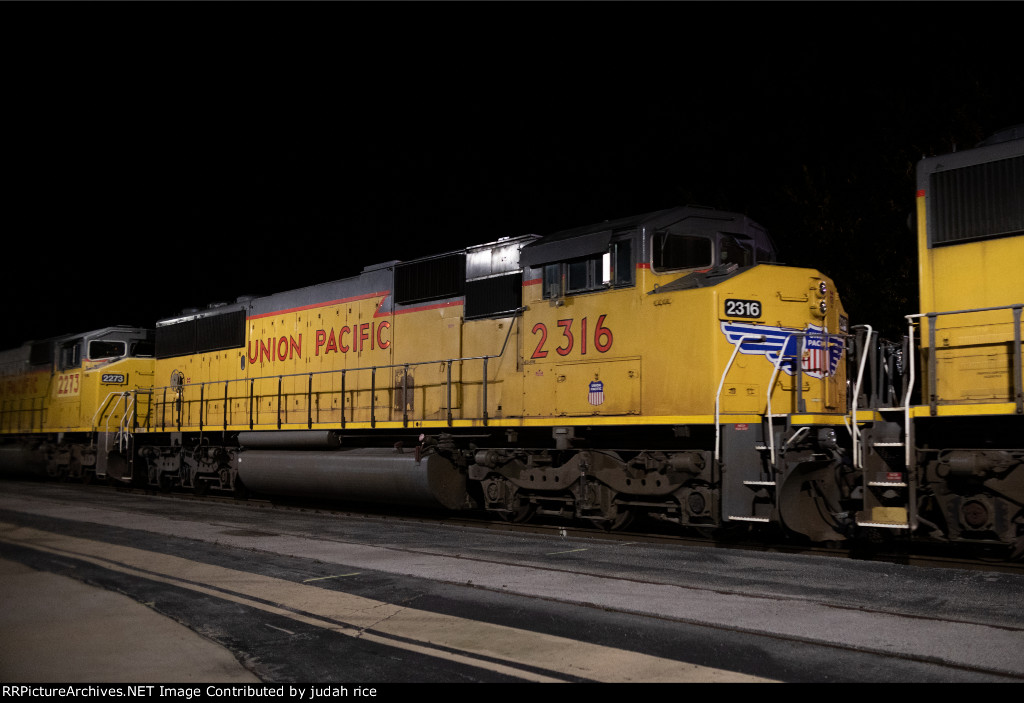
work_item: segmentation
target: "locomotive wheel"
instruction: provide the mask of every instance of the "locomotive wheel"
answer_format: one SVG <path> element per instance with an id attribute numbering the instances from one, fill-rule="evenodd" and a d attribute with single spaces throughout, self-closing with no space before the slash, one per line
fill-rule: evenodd
<path id="1" fill-rule="evenodd" d="M 498 513 L 505 521 L 516 523 L 524 523 L 531 519 L 537 510 L 537 505 L 527 500 L 518 499 L 512 511 Z"/>
<path id="2" fill-rule="evenodd" d="M 617 512 L 616 516 L 610 520 L 589 520 L 594 526 L 607 531 L 615 531 L 624 529 L 632 523 L 635 517 L 634 511 L 620 507 Z"/>

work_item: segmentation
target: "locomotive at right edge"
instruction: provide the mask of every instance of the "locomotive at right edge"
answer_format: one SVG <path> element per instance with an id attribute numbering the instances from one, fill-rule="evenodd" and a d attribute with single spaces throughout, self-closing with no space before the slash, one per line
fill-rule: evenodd
<path id="1" fill-rule="evenodd" d="M 53 475 L 68 456 L 88 457 L 75 471 L 171 490 L 252 492 L 489 511 L 511 521 L 558 515 L 619 530 L 639 516 L 700 531 L 771 529 L 809 543 L 888 537 L 980 545 L 1018 557 L 1024 543 L 1024 398 L 1021 353 L 1024 253 L 1024 134 L 1017 128 L 964 152 L 922 160 L 918 169 L 917 225 L 922 312 L 908 316 L 908 337 L 894 343 L 881 340 L 871 326 L 851 324 L 832 280 L 817 270 L 779 265 L 768 233 L 743 215 L 693 207 L 674 208 L 542 236 L 523 235 L 422 259 L 380 263 L 351 278 L 186 312 L 155 325 L 155 358 L 132 357 L 133 379 L 155 379 L 93 394 L 72 420 L 66 379 L 73 376 L 85 387 L 119 376 L 115 359 L 82 360 L 81 374 L 53 349 L 69 349 L 74 336 L 5 353 L 0 421 L 4 467 L 32 464 Z"/>

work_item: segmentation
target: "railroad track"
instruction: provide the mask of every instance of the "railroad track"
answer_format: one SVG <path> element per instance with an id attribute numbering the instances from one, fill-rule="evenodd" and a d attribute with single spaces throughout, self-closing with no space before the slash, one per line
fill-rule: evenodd
<path id="1" fill-rule="evenodd" d="M 171 499 L 205 503 L 224 503 L 256 509 L 270 509 L 397 521 L 415 521 L 521 534 L 555 535 L 568 538 L 623 542 L 661 543 L 679 546 L 809 555 L 822 558 L 838 558 L 901 564 L 932 568 L 945 568 L 1019 574 L 1024 573 L 1024 561 L 1008 561 L 986 557 L 984 553 L 969 553 L 954 555 L 935 553 L 939 545 L 911 542 L 850 547 L 842 546 L 795 545 L 756 537 L 747 532 L 734 532 L 711 536 L 681 533 L 677 526 L 640 524 L 640 530 L 610 531 L 567 520 L 543 520 L 538 518 L 526 523 L 506 522 L 480 512 L 457 513 L 390 506 L 354 504 L 298 498 L 249 496 L 244 498 L 214 493 L 198 494 L 182 491 L 162 491 L 157 489 L 94 482 L 86 484 L 66 483 L 66 487 L 87 492 L 115 490 L 125 494 L 159 496 Z"/>

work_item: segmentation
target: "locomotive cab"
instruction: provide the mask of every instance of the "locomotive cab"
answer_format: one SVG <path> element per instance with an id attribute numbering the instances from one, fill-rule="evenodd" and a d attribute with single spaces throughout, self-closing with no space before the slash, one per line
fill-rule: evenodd
<path id="1" fill-rule="evenodd" d="M 564 486 L 563 495 L 573 494 L 575 515 L 613 526 L 623 525 L 634 512 L 695 527 L 717 526 L 729 521 L 780 522 L 775 491 L 791 473 L 801 485 L 807 472 L 802 459 L 787 460 L 783 452 L 810 454 L 820 429 L 841 426 L 846 407 L 843 333 L 848 323 L 831 281 L 814 270 L 777 266 L 773 242 L 762 227 L 743 215 L 693 207 L 679 207 L 555 233 L 522 248 L 524 275 L 522 346 L 524 420 L 551 424 L 563 456 L 553 460 L 537 449 L 530 460 L 538 466 L 555 465 L 526 472 L 514 461 L 504 473 L 494 455 L 488 455 L 489 481 L 505 482 L 490 492 L 506 500 L 511 493 L 547 512 L 561 510 L 554 486 Z M 819 527 L 803 517 L 822 508 L 817 502 L 791 511 L 782 521 L 806 535 L 833 534 L 831 526 Z M 816 429 L 799 435 L 807 441 L 788 441 L 794 414 L 807 413 L 801 420 Z"/>
<path id="2" fill-rule="evenodd" d="M 151 330 L 127 326 L 115 326 L 30 343 L 6 353 L 3 367 L 4 383 L 0 400 L 0 420 L 3 436 L 3 467 L 29 466 L 31 471 L 59 478 L 91 479 L 94 475 L 104 477 L 109 457 L 123 455 L 128 449 L 124 443 L 130 432 L 127 426 L 148 415 L 148 390 L 153 384 L 153 336 Z"/>
<path id="3" fill-rule="evenodd" d="M 657 273 L 667 273 L 708 270 L 720 266 L 748 267 L 761 263 L 774 263 L 776 259 L 774 246 L 765 230 L 747 218 L 724 218 L 698 212 L 651 234 L 651 269 Z"/>
<path id="4" fill-rule="evenodd" d="M 556 301 L 564 296 L 635 285 L 637 268 L 660 275 L 676 275 L 708 271 L 722 267 L 746 268 L 757 264 L 776 262 L 775 246 L 765 229 L 746 217 L 705 208 L 689 206 L 673 208 L 572 229 L 549 235 L 523 248 L 522 265 L 542 269 L 542 294 L 544 299 Z"/>

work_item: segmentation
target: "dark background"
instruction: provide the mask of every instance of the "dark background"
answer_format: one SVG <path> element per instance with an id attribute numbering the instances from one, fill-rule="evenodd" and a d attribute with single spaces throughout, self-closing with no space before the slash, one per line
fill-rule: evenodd
<path id="1" fill-rule="evenodd" d="M 2 325 L 0 347 L 115 324 L 150 325 L 181 310 L 353 276 L 368 264 L 432 254 L 522 233 L 545 233 L 677 205 L 696 204 L 743 212 L 769 229 L 786 263 L 817 268 L 834 279 L 854 323 L 870 323 L 891 336 L 902 333 L 902 316 L 916 311 L 916 249 L 908 224 L 914 203 L 914 165 L 921 157 L 969 147 L 1000 129 L 1024 121 L 1018 26 L 1009 3 L 580 3 L 149 3 L 5 5 L 0 11 L 5 33 Z"/>

